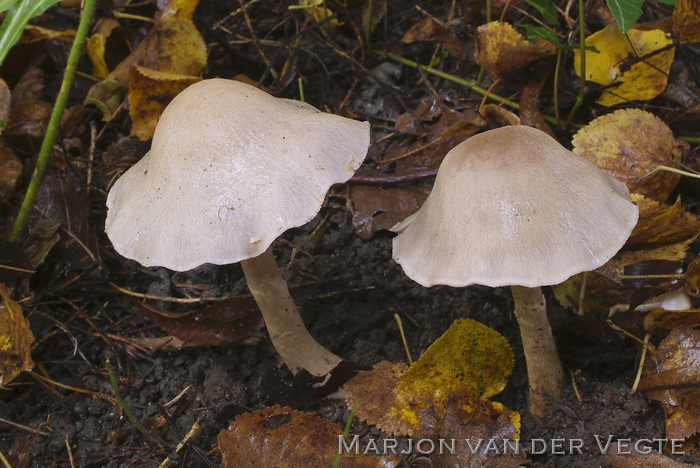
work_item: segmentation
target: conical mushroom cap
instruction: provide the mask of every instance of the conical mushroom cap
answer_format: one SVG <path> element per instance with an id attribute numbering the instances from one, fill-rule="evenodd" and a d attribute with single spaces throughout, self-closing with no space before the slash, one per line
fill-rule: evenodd
<path id="1" fill-rule="evenodd" d="M 347 181 L 362 162 L 369 146 L 369 124 L 321 112 L 308 104 L 274 97 L 252 86 L 232 80 L 212 79 L 194 84 L 178 95 L 165 109 L 157 126 L 150 151 L 115 183 L 107 198 L 106 232 L 119 253 L 146 266 L 163 266 L 181 272 L 205 263 L 227 264 L 258 256 L 285 230 L 304 224 L 317 214 L 331 184 Z"/>
<path id="2" fill-rule="evenodd" d="M 475 284 L 494 287 L 512 285 L 531 287 L 558 284 L 575 274 L 597 268 L 611 258 L 625 243 L 637 221 L 638 209 L 630 200 L 627 186 L 605 174 L 594 164 L 562 147 L 558 142 L 540 130 L 524 126 L 508 126 L 479 134 L 465 141 L 450 151 L 440 166 L 433 190 L 420 210 L 391 229 L 399 234 L 393 241 L 393 256 L 409 277 L 426 287 L 438 284 L 460 287 Z"/>

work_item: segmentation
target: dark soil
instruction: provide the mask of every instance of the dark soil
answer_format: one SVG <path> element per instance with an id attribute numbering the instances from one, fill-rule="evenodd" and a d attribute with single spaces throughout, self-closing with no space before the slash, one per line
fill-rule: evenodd
<path id="1" fill-rule="evenodd" d="M 81 199 L 89 209 L 89 237 L 94 239 L 99 260 L 88 268 L 71 268 L 69 253 L 53 252 L 32 279 L 18 279 L 30 300 L 22 304 L 38 341 L 33 352 L 36 377 L 25 374 L 0 391 L 0 417 L 14 424 L 0 422 L 0 450 L 14 467 L 103 467 L 158 466 L 169 453 L 141 433 L 109 398 L 114 395 L 106 369 L 107 359 L 113 366 L 123 398 L 136 417 L 174 446 L 178 444 L 196 421 L 202 426 L 173 461 L 175 466 L 220 466 L 216 437 L 238 414 L 275 403 L 261 377 L 278 365 L 277 356 L 263 330 L 252 330 L 247 344 L 149 352 L 138 347 L 137 339 L 164 335 L 134 303 L 140 299 L 118 292 L 111 284 L 136 292 L 175 297 L 248 294 L 240 266 L 204 266 L 185 273 L 143 268 L 115 253 L 103 232 L 106 192 L 114 174 L 136 161 L 149 147 L 128 138 L 129 117 L 121 113 L 96 142 L 95 171 L 90 192 L 85 192 L 86 167 L 77 167 Z M 638 348 L 628 337 L 601 326 L 603 311 L 595 311 L 591 318 L 603 333 L 571 329 L 576 317 L 558 308 L 547 290 L 555 333 L 569 380 L 562 403 L 546 420 L 536 421 L 527 412 L 527 375 L 508 291 L 477 287 L 459 289 L 441 286 L 426 290 L 406 277 L 391 257 L 391 234 L 381 231 L 368 241 L 354 235 L 347 185 L 334 187 L 320 215 L 309 224 L 286 233 L 274 246 L 276 258 L 291 286 L 300 286 L 296 298 L 311 333 L 324 345 L 347 360 L 367 367 L 382 360 L 399 361 L 407 359 L 393 314 L 401 315 L 412 356 L 417 357 L 457 318 L 473 318 L 504 334 L 516 352 L 516 366 L 505 390 L 495 398 L 523 415 L 522 445 L 530 448 L 532 439 L 554 440 L 584 439 L 583 454 L 530 454 L 534 466 L 600 466 L 605 463 L 594 439 L 663 439 L 665 415 L 659 406 L 630 391 L 637 370 Z M 477 107 L 482 97 L 433 76 L 427 86 L 419 72 L 363 51 L 358 41 L 360 6 L 333 5 L 346 25 L 328 34 L 307 21 L 303 13 L 261 1 L 247 8 L 257 37 L 268 41 L 267 45 L 256 46 L 241 15 L 223 20 L 242 5 L 232 1 L 202 1 L 194 18 L 210 47 L 208 77 L 246 74 L 271 88 L 279 96 L 296 97 L 296 76 L 304 76 L 306 100 L 315 106 L 372 121 L 374 143 L 365 166 L 371 168 L 386 153 L 414 143 L 413 137 L 391 136 L 394 120 L 423 97 L 437 91 L 445 102 L 460 108 Z M 373 37 L 373 48 L 393 50 L 427 64 L 435 48 L 435 43 L 400 44 L 401 35 L 421 17 L 410 2 L 390 1 L 388 15 Z M 313 398 L 299 406 L 343 426 L 350 412 L 341 398 Z M 471 50 L 474 27 L 484 22 L 480 4 L 460 5 L 458 35 Z M 441 66 L 449 73 L 475 77 L 479 69 L 469 60 L 446 59 Z M 76 135 L 86 156 L 90 142 L 90 125 L 102 126 L 96 113 L 85 120 Z M 277 72 L 288 59 L 295 79 L 273 78 L 257 51 L 264 50 Z M 148 301 L 152 305 L 173 313 L 202 308 L 205 304 L 186 305 Z M 353 420 L 350 433 L 378 437 L 378 430 Z M 450 2 L 425 2 L 434 16 L 447 17 Z M 405 457 L 405 466 L 424 466 L 416 453 Z M 286 48 L 296 37 L 303 41 L 294 58 Z M 69 172 L 57 162 L 49 172 L 60 179 Z M 378 167 L 377 174 L 390 176 L 397 166 Z M 133 12 L 152 16 L 154 6 L 149 4 Z M 430 184 L 433 179 L 418 177 L 405 185 Z M 222 19 L 226 28 L 211 27 Z M 205 289 L 186 288 L 189 283 Z"/>

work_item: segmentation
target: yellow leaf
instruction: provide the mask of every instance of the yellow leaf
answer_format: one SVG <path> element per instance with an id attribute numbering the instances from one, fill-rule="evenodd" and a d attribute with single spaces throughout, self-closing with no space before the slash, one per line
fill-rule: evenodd
<path id="1" fill-rule="evenodd" d="M 200 0 L 168 0 L 166 1 L 158 1 L 159 7 L 162 10 L 160 20 L 164 20 L 173 17 L 192 20 L 194 12 Z"/>
<path id="2" fill-rule="evenodd" d="M 675 139 L 673 133 L 665 123 L 651 113 L 638 109 L 622 109 L 597 118 L 587 126 L 577 132 L 572 141 L 574 147 L 573 152 L 586 158 L 617 179 L 626 183 L 630 191 L 641 194 L 656 201 L 664 202 L 678 183 L 680 175 L 669 172 L 657 172 L 649 176 L 647 175 L 659 165 L 679 168 L 683 156 L 689 147 L 685 142 Z"/>
<path id="3" fill-rule="evenodd" d="M 168 103 L 180 92 L 190 85 L 202 79 L 198 76 L 182 75 L 149 69 L 142 67 L 133 67 L 130 75 L 128 99 L 130 107 L 129 112 L 132 122 L 131 135 L 143 140 L 151 138 L 159 118 Z"/>
<path id="4" fill-rule="evenodd" d="M 482 415 L 505 414 L 515 424 L 520 420 L 506 408 L 487 399 L 503 390 L 514 365 L 513 353 L 507 341 L 497 332 L 473 320 L 458 319 L 447 332 L 428 348 L 424 355 L 407 370 L 404 363 L 393 364 L 385 362 L 375 365 L 372 371 L 362 372 L 344 386 L 349 405 L 355 408 L 359 417 L 389 433 L 411 435 L 422 427 L 424 411 L 430 408 L 436 410 L 440 417 L 444 418 L 448 397 L 458 395 L 460 408 L 470 413 Z"/>
<path id="5" fill-rule="evenodd" d="M 24 316 L 21 307 L 15 302 L 10 299 L 11 291 L 5 285 L 0 283 L 0 296 L 4 302 L 0 309 L 0 387 L 7 384 L 24 371 L 31 370 L 34 366 L 30 353 L 30 346 L 34 339 L 27 320 Z"/>
<path id="6" fill-rule="evenodd" d="M 511 72 L 548 55 L 553 55 L 556 51 L 554 44 L 544 39 L 539 39 L 533 43 L 529 42 L 523 35 L 518 32 L 508 23 L 497 21 L 493 21 L 480 26 L 477 30 L 476 50 L 474 56 L 475 62 L 484 68 L 491 78 L 499 78 Z"/>
<path id="7" fill-rule="evenodd" d="M 672 45 L 672 40 L 667 34 L 660 30 L 645 31 L 631 28 L 625 35 L 614 25 L 610 25 L 586 38 L 585 44 L 596 48 L 600 52 L 586 51 L 586 80 L 605 85 L 614 85 L 602 93 L 598 103 L 607 107 L 632 100 L 649 100 L 661 94 L 666 88 L 670 66 L 673 61 L 675 49 L 666 47 Z M 574 53 L 574 66 L 576 74 L 580 76 L 580 52 L 577 48 Z"/>
<path id="8" fill-rule="evenodd" d="M 103 35 L 95 34 L 87 39 L 85 46 L 85 50 L 93 65 L 93 75 L 97 78 L 103 79 L 108 76 L 109 72 L 104 56 L 105 50 L 105 39 Z"/>
<path id="9" fill-rule="evenodd" d="M 138 66 L 171 73 L 185 75 L 199 75 L 206 64 L 207 54 L 206 45 L 201 35 L 191 20 L 176 17 L 172 17 L 167 20 L 156 24 L 145 39 L 141 42 L 130 56 L 118 65 L 109 77 L 126 86 L 129 80 L 129 74 L 132 67 Z"/>
<path id="10" fill-rule="evenodd" d="M 325 6 L 325 0 L 299 0 L 299 6 L 310 16 L 317 22 L 322 21 L 329 17 L 333 16 L 334 12 Z M 324 29 L 331 29 L 344 23 L 336 19 L 332 19 L 323 24 Z"/>
<path id="11" fill-rule="evenodd" d="M 700 218 L 684 210 L 679 197 L 673 205 L 666 205 L 637 194 L 632 194 L 631 199 L 640 207 L 638 223 L 627 242 L 628 244 L 651 243 L 670 243 L 697 236 L 700 231 Z"/>

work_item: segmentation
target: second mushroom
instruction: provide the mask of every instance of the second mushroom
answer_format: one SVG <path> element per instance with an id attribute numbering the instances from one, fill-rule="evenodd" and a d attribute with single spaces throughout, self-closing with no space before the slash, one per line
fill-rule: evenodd
<path id="1" fill-rule="evenodd" d="M 271 243 L 287 229 L 303 225 L 317 214 L 331 185 L 348 180 L 365 158 L 369 143 L 369 124 L 322 112 L 303 102 L 276 98 L 252 86 L 232 80 L 210 79 L 194 84 L 178 95 L 163 112 L 155 131 L 150 151 L 115 183 L 108 195 L 106 232 L 119 253 L 146 266 L 161 266 L 182 272 L 206 263 L 225 264 L 241 262 L 249 287 L 260 308 L 273 344 L 287 366 L 295 373 L 303 369 L 316 376 L 327 375 L 341 360 L 314 340 L 305 327 L 272 255 Z"/>
<path id="2" fill-rule="evenodd" d="M 530 388 L 530 410 L 533 415 L 542 416 L 559 400 L 564 381 L 564 374 L 547 317 L 541 286 L 558 284 L 578 273 L 595 269 L 609 260 L 625 243 L 637 221 L 638 209 L 630 200 L 628 191 L 624 184 L 608 176 L 592 163 L 569 151 L 544 132 L 525 126 L 509 126 L 485 132 L 470 138 L 450 151 L 440 166 L 434 186 L 424 205 L 414 214 L 392 228 L 398 235 L 393 242 L 393 256 L 408 276 L 424 286 L 443 285 L 461 287 L 477 284 L 494 287 L 511 286 L 525 354 Z"/>

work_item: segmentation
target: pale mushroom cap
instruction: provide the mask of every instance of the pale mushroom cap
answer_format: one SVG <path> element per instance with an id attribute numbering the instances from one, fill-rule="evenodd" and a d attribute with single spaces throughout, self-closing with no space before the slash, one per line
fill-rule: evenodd
<path id="1" fill-rule="evenodd" d="M 542 131 L 527 126 L 508 126 L 479 134 L 460 144 L 448 153 L 441 165 L 432 191 L 420 210 L 392 228 L 398 235 L 393 241 L 393 256 L 409 277 L 426 287 L 438 284 L 460 287 L 475 284 L 494 287 L 512 285 L 531 287 L 558 284 L 575 274 L 597 268 L 611 258 L 625 243 L 637 221 L 638 209 L 629 199 L 629 193 L 624 184 L 608 176 L 592 163 L 566 149 Z"/>
<path id="2" fill-rule="evenodd" d="M 331 185 L 346 181 L 362 163 L 369 145 L 369 124 L 322 112 L 307 104 L 292 100 L 276 98 L 247 84 L 231 80 L 211 79 L 194 84 L 178 95 L 164 111 L 157 126 L 150 151 L 115 183 L 107 198 L 106 232 L 119 253 L 146 266 L 162 266 L 182 272 L 205 263 L 227 264 L 261 255 L 284 230 L 305 224 L 317 214 Z"/>

